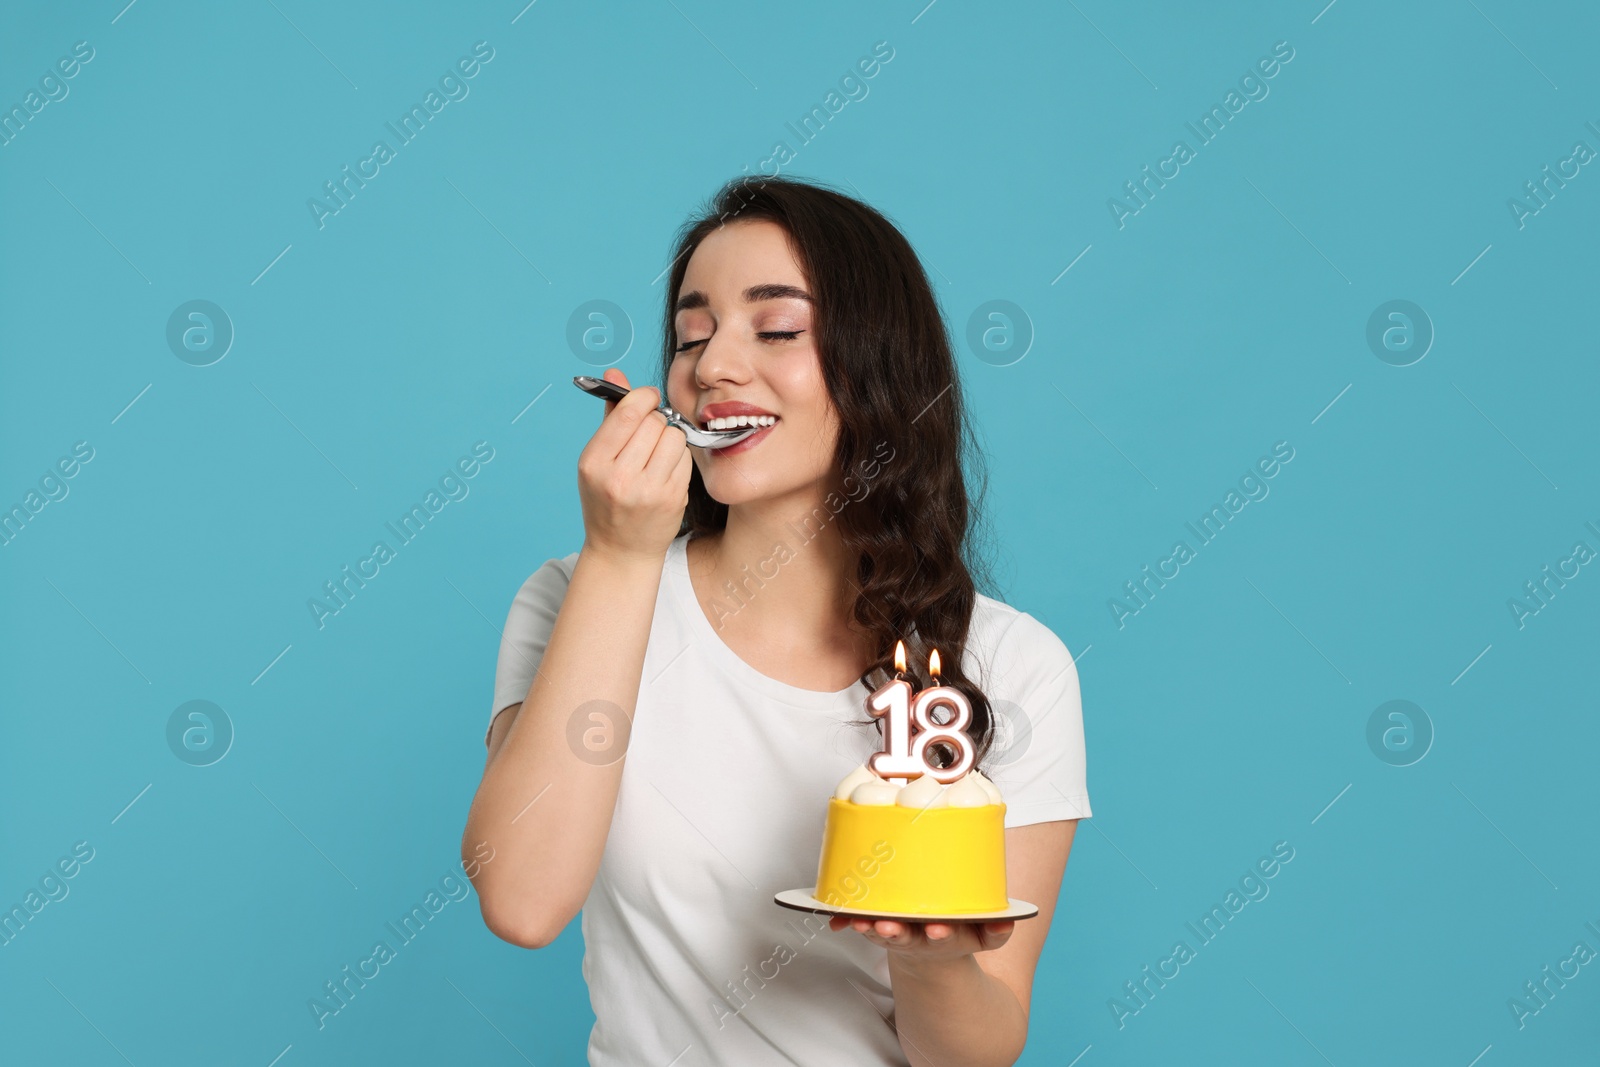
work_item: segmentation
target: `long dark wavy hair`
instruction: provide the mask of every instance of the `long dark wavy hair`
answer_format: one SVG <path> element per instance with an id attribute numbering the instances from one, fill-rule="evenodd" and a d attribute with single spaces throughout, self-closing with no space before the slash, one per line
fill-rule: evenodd
<path id="1" fill-rule="evenodd" d="M 979 764 L 992 745 L 992 710 L 987 696 L 963 671 L 963 656 L 979 584 L 991 586 L 985 551 L 989 537 L 981 505 L 985 476 L 976 437 L 964 405 L 954 357 L 936 298 L 912 245 L 886 217 L 868 205 L 817 182 L 747 175 L 725 184 L 706 207 L 684 224 L 676 240 L 664 311 L 662 379 L 665 383 L 677 345 L 674 309 L 692 252 L 706 236 L 724 225 L 757 220 L 774 222 L 785 230 L 814 300 L 814 331 L 824 381 L 841 424 L 834 461 L 841 485 L 849 472 L 878 468 L 866 496 L 846 504 L 833 519 L 848 554 L 855 557 L 853 620 L 873 636 L 880 655 L 858 679 L 869 693 L 892 676 L 895 640 L 906 641 L 908 679 L 916 689 L 928 686 L 929 651 L 938 648 L 941 661 L 940 683 L 960 689 L 974 711 L 968 728 Z M 692 539 L 725 528 L 728 508 L 709 496 L 696 466 L 691 475 L 688 504 L 680 531 Z M 969 499 L 968 476 L 979 488 Z"/>

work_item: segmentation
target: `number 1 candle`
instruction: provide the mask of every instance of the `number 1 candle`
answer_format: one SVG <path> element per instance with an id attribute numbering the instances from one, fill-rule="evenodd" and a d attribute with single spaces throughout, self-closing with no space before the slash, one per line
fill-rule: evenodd
<path id="1" fill-rule="evenodd" d="M 875 717 L 887 717 L 885 732 L 887 748 L 873 755 L 868 762 L 869 769 L 882 778 L 898 786 L 904 786 L 908 778 L 919 777 L 924 771 L 923 761 L 910 754 L 910 707 L 913 695 L 911 685 L 901 678 L 906 666 L 903 641 L 897 640 L 895 651 L 896 677 L 871 695 L 868 702 L 868 710 Z"/>

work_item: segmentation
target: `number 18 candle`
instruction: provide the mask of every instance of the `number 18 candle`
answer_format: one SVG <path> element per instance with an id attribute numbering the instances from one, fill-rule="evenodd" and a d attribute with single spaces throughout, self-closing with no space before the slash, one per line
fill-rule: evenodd
<path id="1" fill-rule="evenodd" d="M 886 749 L 874 754 L 867 763 L 872 772 L 896 785 L 904 785 L 908 779 L 926 775 L 944 784 L 956 781 L 973 767 L 976 752 L 966 729 L 972 719 L 971 705 L 965 695 L 953 687 L 936 685 L 913 695 L 910 684 L 900 677 L 906 665 L 903 641 L 897 641 L 895 655 L 896 677 L 869 696 L 868 711 L 875 717 L 886 717 Z M 948 766 L 935 767 L 929 758 L 928 747 L 939 744 L 954 749 L 954 758 Z M 942 724 L 934 720 L 933 711 L 940 706 L 951 710 L 951 721 Z M 937 682 L 939 675 L 939 659 L 937 649 L 930 656 L 930 676 Z M 910 733 L 913 721 L 918 729 L 914 741 Z"/>

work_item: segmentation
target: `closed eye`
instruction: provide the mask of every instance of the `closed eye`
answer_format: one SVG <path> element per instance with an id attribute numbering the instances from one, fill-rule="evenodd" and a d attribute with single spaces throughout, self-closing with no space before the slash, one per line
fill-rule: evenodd
<path id="1" fill-rule="evenodd" d="M 758 333 L 757 336 L 766 340 L 792 340 L 805 331 L 768 331 Z M 676 348 L 674 352 L 681 353 L 685 352 L 693 347 L 707 342 L 709 338 L 702 339 L 685 342 Z"/>

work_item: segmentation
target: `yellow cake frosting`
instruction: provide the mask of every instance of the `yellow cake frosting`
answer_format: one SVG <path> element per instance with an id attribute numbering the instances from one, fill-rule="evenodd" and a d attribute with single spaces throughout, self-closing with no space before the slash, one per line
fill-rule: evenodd
<path id="1" fill-rule="evenodd" d="M 901 787 L 877 778 L 863 766 L 845 778 L 829 802 L 814 897 L 833 906 L 928 915 L 953 915 L 1005 910 L 1008 905 L 1004 842 L 1004 804 L 996 787 L 975 770 L 945 787 L 926 776 Z"/>

